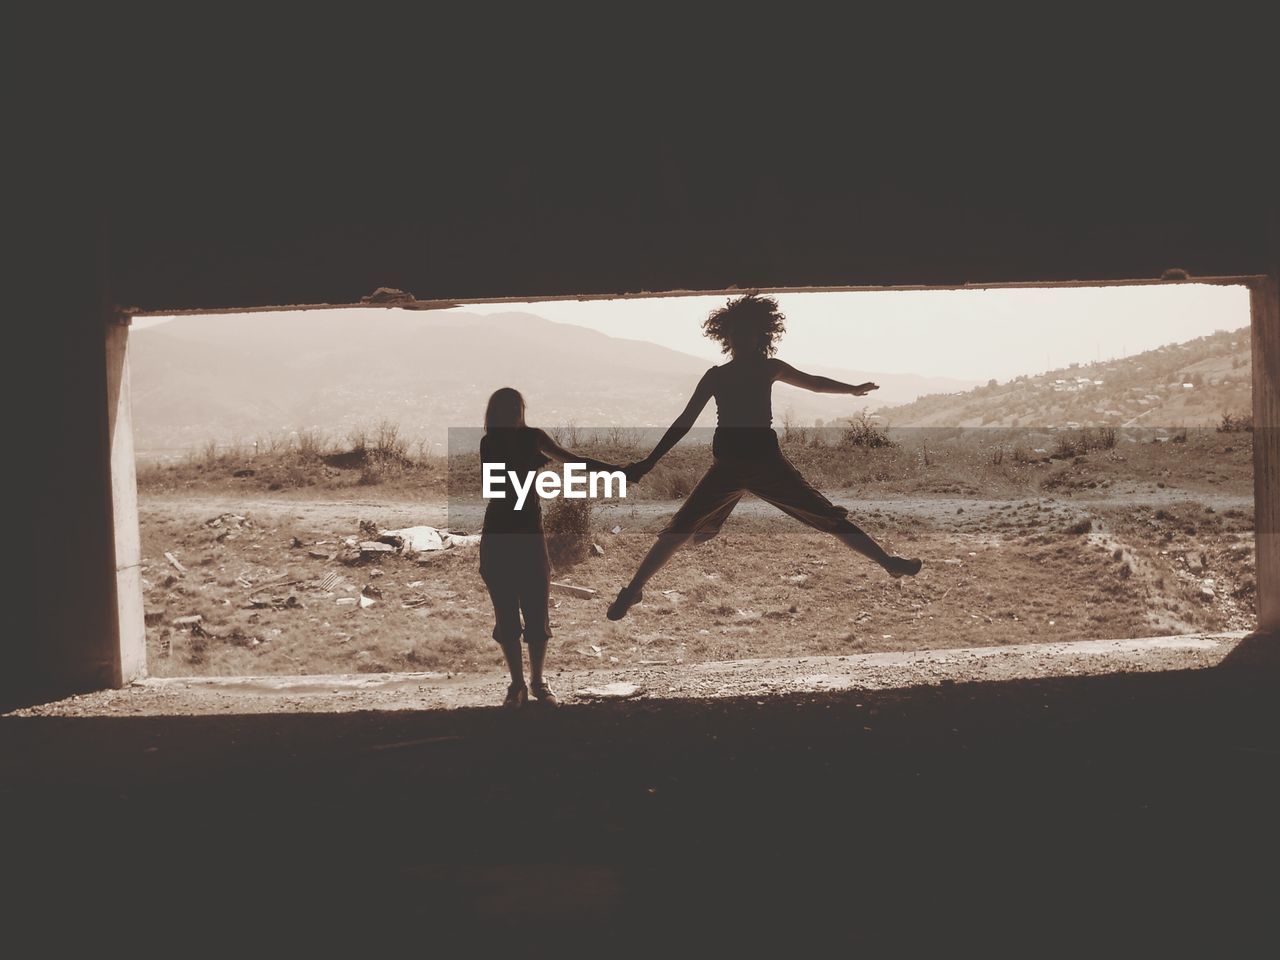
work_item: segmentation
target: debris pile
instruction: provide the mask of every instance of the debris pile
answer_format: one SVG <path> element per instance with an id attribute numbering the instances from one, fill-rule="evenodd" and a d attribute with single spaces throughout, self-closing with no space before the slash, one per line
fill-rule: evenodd
<path id="1" fill-rule="evenodd" d="M 241 530 L 253 527 L 253 523 L 245 516 L 232 513 L 224 513 L 205 521 L 205 527 L 216 530 L 215 541 L 220 542 L 237 539 Z"/>
<path id="2" fill-rule="evenodd" d="M 398 554 L 409 557 L 418 557 L 420 561 L 426 559 L 423 555 L 445 550 L 478 546 L 481 536 L 456 533 L 425 525 L 389 530 L 380 530 L 368 521 L 360 521 L 361 537 L 347 537 L 344 542 L 347 549 L 346 563 L 357 562 Z"/>

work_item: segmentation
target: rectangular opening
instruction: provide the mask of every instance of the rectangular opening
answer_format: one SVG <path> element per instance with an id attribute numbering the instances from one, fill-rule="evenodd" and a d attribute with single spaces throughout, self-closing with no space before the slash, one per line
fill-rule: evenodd
<path id="1" fill-rule="evenodd" d="M 828 534 L 812 530 L 748 495 L 715 538 L 676 553 L 625 622 L 606 622 L 603 610 L 711 462 L 714 400 L 687 437 L 621 502 L 593 503 L 583 536 L 570 535 L 582 519 L 560 501 L 545 510 L 565 558 L 554 579 L 596 592 L 552 591 L 552 669 L 617 671 L 727 660 L 821 656 L 1249 630 L 1255 624 L 1249 299 L 1243 285 L 1172 284 L 967 290 L 777 292 L 788 327 L 777 354 L 799 369 L 853 383 L 876 381 L 880 390 L 860 399 L 775 386 L 772 411 L 781 449 L 801 473 L 889 551 L 926 560 L 916 579 L 893 580 Z M 470 536 L 479 533 L 477 432 L 490 391 L 512 385 L 525 393 L 529 419 L 575 452 L 613 460 L 643 456 L 719 355 L 699 324 L 729 293 L 610 300 L 476 303 L 423 311 L 359 308 L 135 319 L 130 346 L 148 671 L 154 676 L 434 672 L 464 676 L 499 676 L 502 656 L 490 637 L 494 617 L 470 541 L 415 555 L 359 548 L 391 531 L 423 526 Z"/>

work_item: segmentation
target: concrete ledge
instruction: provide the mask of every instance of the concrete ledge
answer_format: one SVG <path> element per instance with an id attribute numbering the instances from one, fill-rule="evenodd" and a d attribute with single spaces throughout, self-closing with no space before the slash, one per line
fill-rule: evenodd
<path id="1" fill-rule="evenodd" d="M 743 660 L 693 664 L 666 664 L 605 670 L 554 670 L 550 680 L 564 704 L 605 699 L 696 700 L 861 690 L 886 690 L 946 684 L 1205 669 L 1218 666 L 1241 645 L 1246 633 L 1206 634 L 780 659 Z M 97 692 L 15 712 L 26 716 L 183 715 L 210 714 L 433 710 L 494 706 L 501 701 L 506 682 L 505 674 L 455 675 L 433 672 L 350 675 L 159 678 L 140 680 L 124 690 Z"/>

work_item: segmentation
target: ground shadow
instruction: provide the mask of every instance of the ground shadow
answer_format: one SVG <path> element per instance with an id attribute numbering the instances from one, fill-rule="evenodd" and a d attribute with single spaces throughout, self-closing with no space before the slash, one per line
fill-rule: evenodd
<path id="1" fill-rule="evenodd" d="M 609 703 L 515 717 L 492 708 L 421 712 L 93 719 L 9 718 L 0 721 L 8 869 L 19 877 L 23 918 L 36 916 L 55 887 L 57 908 L 105 918 L 143 898 L 157 923 L 199 923 L 212 909 L 228 929 L 260 922 L 469 935 L 624 936 L 626 945 L 660 945 L 673 928 L 702 930 L 720 945 L 822 935 L 853 943 L 908 945 L 966 937 L 1087 941 L 1107 928 L 1137 946 L 1194 941 L 1218 945 L 1256 930 L 1277 890 L 1274 868 L 1280 843 L 1280 705 L 1275 668 L 1219 669 L 718 700 Z"/>

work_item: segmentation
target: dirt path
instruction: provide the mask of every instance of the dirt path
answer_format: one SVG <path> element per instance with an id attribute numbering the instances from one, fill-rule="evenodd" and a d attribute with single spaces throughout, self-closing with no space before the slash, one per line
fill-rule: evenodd
<path id="1" fill-rule="evenodd" d="M 386 527 L 420 524 L 474 530 L 480 526 L 480 508 L 452 506 L 442 497 L 415 499 L 308 499 L 298 496 L 247 498 L 224 495 L 160 495 L 144 493 L 141 498 L 142 510 L 201 519 L 227 512 L 260 514 L 318 524 L 333 530 L 347 524 L 354 530 L 362 518 Z M 1252 496 L 1208 493 L 1135 484 L 1103 497 L 1029 497 L 1006 499 L 901 496 L 868 498 L 856 490 L 831 493 L 831 500 L 850 509 L 852 515 L 903 514 L 937 522 L 951 519 L 961 514 L 988 514 L 1029 505 L 1053 505 L 1076 513 L 1092 509 L 1141 506 L 1158 507 L 1191 500 L 1219 511 L 1252 508 Z M 606 527 L 611 523 L 648 524 L 671 515 L 679 501 L 639 501 L 597 504 L 595 517 Z M 768 518 L 782 516 L 775 508 L 753 497 L 746 497 L 735 511 L 735 518 Z"/>

